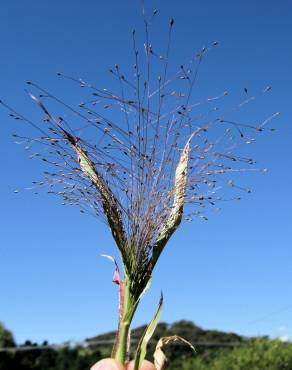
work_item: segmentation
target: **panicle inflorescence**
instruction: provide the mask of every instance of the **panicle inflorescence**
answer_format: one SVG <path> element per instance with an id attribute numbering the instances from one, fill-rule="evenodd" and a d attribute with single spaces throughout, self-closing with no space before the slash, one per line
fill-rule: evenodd
<path id="1" fill-rule="evenodd" d="M 73 106 L 31 81 L 27 82 L 33 93 L 29 93 L 45 114 L 45 124 L 33 122 L 15 111 L 3 102 L 13 118 L 27 122 L 37 130 L 41 136 L 32 138 L 14 135 L 29 148 L 38 145 L 42 150 L 32 153 L 31 158 L 39 158 L 52 169 L 44 171 L 44 180 L 32 184 L 37 186 L 48 185 L 48 192 L 63 197 L 63 204 L 78 205 L 82 212 L 90 212 L 106 221 L 121 252 L 126 272 L 136 281 L 147 279 L 166 243 L 180 223 L 183 216 L 190 221 L 196 216 L 206 219 L 205 209 L 210 206 L 217 210 L 219 203 L 239 196 L 224 197 L 225 183 L 229 188 L 250 191 L 237 185 L 230 176 L 238 172 L 252 170 L 256 161 L 237 152 L 241 143 L 250 144 L 254 142 L 254 134 L 271 129 L 266 126 L 278 113 L 272 115 L 263 121 L 253 124 L 234 121 L 234 113 L 256 98 L 248 95 L 247 89 L 243 90 L 244 97 L 234 108 L 222 110 L 217 105 L 229 96 L 227 92 L 195 102 L 193 96 L 201 63 L 208 51 L 218 46 L 217 41 L 196 53 L 187 64 L 178 66 L 177 72 L 169 76 L 171 37 L 174 23 L 171 19 L 169 26 L 168 39 L 165 53 L 158 53 L 149 40 L 149 22 L 145 21 L 146 38 L 142 51 L 137 47 L 136 32 L 132 32 L 134 61 L 132 77 L 128 77 L 116 63 L 109 71 L 117 83 L 117 88 L 113 90 L 99 88 L 84 80 L 58 73 L 58 77 L 65 79 L 86 91 L 87 98 L 77 106 Z M 267 87 L 256 95 L 261 96 L 272 89 Z M 49 109 L 50 104 L 55 106 L 56 116 Z"/>

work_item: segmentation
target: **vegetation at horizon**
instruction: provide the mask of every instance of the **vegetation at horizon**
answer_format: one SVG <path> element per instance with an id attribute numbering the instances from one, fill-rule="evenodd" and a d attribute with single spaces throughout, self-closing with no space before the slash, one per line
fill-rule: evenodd
<path id="1" fill-rule="evenodd" d="M 214 330 L 204 330 L 189 321 L 182 320 L 172 324 L 160 323 L 151 341 L 149 354 L 153 352 L 156 343 L 161 336 L 168 336 L 177 333 L 195 344 L 196 350 L 195 354 L 185 346 L 177 343 L 169 346 L 166 351 L 169 359 L 168 370 L 292 370 L 292 343 L 269 339 L 268 337 L 245 337 L 232 333 L 226 333 Z M 97 360 L 109 355 L 111 350 L 111 343 L 114 339 L 115 333 L 113 332 L 102 334 L 86 340 L 88 346 L 67 347 L 56 349 L 51 347 L 46 341 L 40 345 L 27 341 L 21 345 L 16 345 L 12 333 L 0 324 L 0 342 L 2 347 L 0 353 L 0 370 L 88 370 L 93 363 Z M 145 329 L 145 325 L 133 330 L 133 338 L 139 338 Z M 106 340 L 110 343 L 105 344 Z M 2 350 L 6 347 L 7 351 Z"/>

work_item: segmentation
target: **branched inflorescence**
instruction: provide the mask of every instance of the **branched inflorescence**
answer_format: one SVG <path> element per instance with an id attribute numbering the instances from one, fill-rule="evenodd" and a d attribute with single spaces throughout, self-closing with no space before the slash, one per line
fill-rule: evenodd
<path id="1" fill-rule="evenodd" d="M 135 30 L 132 34 L 134 61 L 132 77 L 127 77 L 117 64 L 109 71 L 117 83 L 116 91 L 98 88 L 88 82 L 58 73 L 58 76 L 86 90 L 88 99 L 75 107 L 70 105 L 33 82 L 28 81 L 30 97 L 43 109 L 45 124 L 32 122 L 3 103 L 9 110 L 12 117 L 30 123 L 41 133 L 40 137 L 32 139 L 18 136 L 28 145 L 41 144 L 45 149 L 30 156 L 41 159 L 53 169 L 45 171 L 44 179 L 34 185 L 49 185 L 49 192 L 61 196 L 65 204 L 81 206 L 81 212 L 90 212 L 106 221 L 121 254 L 126 275 L 131 283 L 131 294 L 137 302 L 151 275 L 153 269 L 165 245 L 183 218 L 191 220 L 196 216 L 206 219 L 205 210 L 209 206 L 218 209 L 218 204 L 227 199 L 224 194 L 225 187 L 241 189 L 230 176 L 234 173 L 253 169 L 254 160 L 237 154 L 240 143 L 251 144 L 254 140 L 254 134 L 270 129 L 266 125 L 277 113 L 256 124 L 247 124 L 234 121 L 234 112 L 256 97 L 248 95 L 233 108 L 225 111 L 220 110 L 217 104 L 228 97 L 227 91 L 199 102 L 193 101 L 193 93 L 198 76 L 199 68 L 207 52 L 217 46 L 216 42 L 196 53 L 188 64 L 179 66 L 173 76 L 169 76 L 169 54 L 174 20 L 170 21 L 166 52 L 160 55 L 149 41 L 149 22 L 145 20 L 146 40 L 142 52 L 137 46 Z M 262 95 L 271 90 L 268 86 L 257 95 Z M 54 106 L 55 115 L 51 110 L 50 105 Z"/>
<path id="2" fill-rule="evenodd" d="M 27 144 L 40 143 L 46 146 L 46 153 L 35 153 L 30 157 L 38 157 L 48 165 L 55 167 L 54 171 L 45 171 L 45 180 L 38 184 L 49 184 L 49 192 L 61 196 L 66 204 L 79 205 L 82 211 L 89 211 L 106 220 L 119 247 L 126 267 L 138 274 L 155 263 L 158 246 L 165 234 L 167 240 L 181 220 L 184 204 L 190 204 L 194 206 L 184 217 L 189 220 L 194 216 L 206 217 L 199 208 L 213 206 L 224 199 L 217 193 L 225 180 L 232 188 L 236 186 L 232 180 L 226 181 L 226 175 L 220 184 L 219 176 L 250 169 L 237 164 L 253 165 L 255 161 L 250 158 L 241 157 L 236 153 L 240 142 L 249 144 L 254 141 L 253 134 L 267 129 L 266 125 L 277 113 L 260 123 L 253 125 L 231 121 L 213 104 L 228 96 L 227 92 L 198 103 L 192 102 L 192 94 L 197 78 L 199 66 L 209 49 L 217 46 L 217 42 L 195 54 L 188 66 L 181 65 L 174 76 L 168 77 L 170 39 L 174 21 L 170 20 L 169 39 L 165 56 L 156 54 L 148 40 L 148 23 L 146 23 L 146 43 L 141 57 L 136 44 L 135 31 L 133 31 L 134 77 L 128 80 L 117 65 L 109 71 L 119 82 L 118 92 L 100 89 L 85 81 L 57 73 L 59 77 L 71 80 L 89 93 L 89 99 L 75 107 L 69 105 L 31 81 L 26 82 L 37 91 L 39 96 L 30 95 L 44 111 L 46 126 L 36 124 L 10 109 L 10 116 L 31 123 L 43 136 L 34 139 L 21 137 Z M 52 115 L 46 106 L 50 100 L 60 103 L 62 110 L 78 119 L 81 127 L 72 127 L 70 119 Z M 153 76 L 150 71 L 155 64 L 161 66 L 161 74 Z M 237 109 L 255 98 L 251 96 L 238 103 Z M 198 108 L 207 104 L 207 112 L 203 113 Z M 267 87 L 260 94 L 268 92 L 271 87 Z"/>

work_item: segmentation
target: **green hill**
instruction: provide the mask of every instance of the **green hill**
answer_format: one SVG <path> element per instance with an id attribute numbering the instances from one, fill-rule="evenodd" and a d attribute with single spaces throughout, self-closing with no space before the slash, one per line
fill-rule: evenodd
<path id="1" fill-rule="evenodd" d="M 234 333 L 227 333 L 215 330 L 204 330 L 190 321 L 182 320 L 172 324 L 162 323 L 158 324 L 157 328 L 151 341 L 149 346 L 148 357 L 150 360 L 155 348 L 156 344 L 161 337 L 178 335 L 191 342 L 195 346 L 197 353 L 206 353 L 211 348 L 213 352 L 219 348 L 232 348 L 247 342 L 248 339 Z M 113 343 L 115 336 L 115 332 L 111 332 L 86 339 L 91 349 L 99 349 L 106 356 L 110 355 L 110 344 Z M 190 357 L 194 356 L 193 352 L 187 347 L 179 343 L 171 344 L 167 350 L 168 357 L 172 360 L 179 357 Z M 132 330 L 131 339 L 133 349 L 142 335 L 147 325 Z"/>
<path id="2" fill-rule="evenodd" d="M 189 321 L 182 320 L 172 324 L 160 323 L 149 347 L 148 357 L 151 361 L 155 346 L 160 337 L 175 335 L 181 336 L 193 343 L 196 349 L 194 354 L 189 348 L 181 344 L 169 345 L 166 350 L 169 361 L 169 370 L 292 370 L 292 342 L 284 343 L 278 340 L 271 340 L 267 337 L 255 338 L 247 338 L 234 333 L 227 333 L 214 330 L 205 330 Z M 89 370 L 93 363 L 104 357 L 109 355 L 115 336 L 115 332 L 110 332 L 87 339 L 74 347 L 68 345 L 58 346 L 49 345 L 46 341 L 40 345 L 27 341 L 22 345 L 16 346 L 12 333 L 0 324 L 0 370 Z M 145 329 L 145 325 L 132 330 L 133 349 Z"/>

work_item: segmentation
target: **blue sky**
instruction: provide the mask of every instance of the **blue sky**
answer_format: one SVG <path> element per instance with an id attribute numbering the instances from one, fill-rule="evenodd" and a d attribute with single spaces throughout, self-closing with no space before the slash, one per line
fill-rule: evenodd
<path id="1" fill-rule="evenodd" d="M 254 115 L 263 117 L 280 110 L 283 114 L 275 123 L 277 132 L 262 137 L 252 150 L 260 165 L 269 169 L 267 174 L 248 175 L 243 181 L 254 191 L 241 202 L 227 203 L 221 213 L 215 214 L 206 222 L 196 220 L 192 223 L 183 225 L 171 240 L 156 270 L 151 291 L 147 294 L 135 320 L 135 326 L 149 321 L 158 301 L 161 288 L 166 296 L 162 320 L 169 322 L 181 319 L 190 319 L 202 327 L 236 332 L 246 335 L 266 334 L 273 336 L 292 336 L 292 305 L 291 282 L 292 275 L 291 172 L 291 95 L 292 77 L 291 25 L 292 7 L 290 1 L 257 1 L 161 0 L 146 2 L 148 9 L 159 8 L 160 20 L 153 27 L 155 41 L 163 42 L 162 30 L 167 28 L 168 18 L 175 17 L 172 60 L 179 65 L 193 51 L 216 40 L 222 46 L 211 55 L 201 73 L 198 93 L 215 93 L 224 88 L 236 91 L 245 87 L 250 91 L 257 91 L 267 85 L 273 85 L 273 92 L 266 99 L 255 104 Z M 59 200 L 46 195 L 36 196 L 30 191 L 13 194 L 14 189 L 29 186 L 40 174 L 43 169 L 39 163 L 30 161 L 22 146 L 14 144 L 10 133 L 26 130 L 18 123 L 9 119 L 4 111 L 0 111 L 1 192 L 0 235 L 0 318 L 13 332 L 18 343 L 25 340 L 59 342 L 71 339 L 81 339 L 116 328 L 117 314 L 116 306 L 117 294 L 116 287 L 111 283 L 112 265 L 100 257 L 101 253 L 117 255 L 113 241 L 103 224 L 72 209 L 61 206 Z M 106 71 L 115 63 L 129 64 L 131 31 L 134 26 L 142 33 L 142 24 L 140 2 L 132 0 L 116 1 L 71 0 L 55 1 L 9 0 L 1 4 L 0 24 L 1 44 L 0 97 L 21 111 L 34 117 L 36 109 L 23 91 L 25 81 L 30 79 L 58 93 L 63 93 L 75 102 L 78 97 L 58 82 L 54 72 L 59 71 L 90 79 L 101 86 L 107 86 L 109 76 Z"/>

